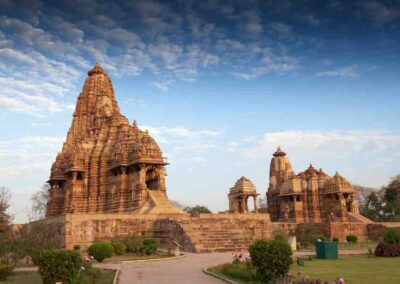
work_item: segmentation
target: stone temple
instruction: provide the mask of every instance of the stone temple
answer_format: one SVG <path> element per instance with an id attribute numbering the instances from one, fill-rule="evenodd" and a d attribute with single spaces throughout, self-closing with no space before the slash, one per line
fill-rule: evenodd
<path id="1" fill-rule="evenodd" d="M 272 221 L 279 221 L 301 223 L 320 223 L 329 219 L 342 222 L 349 221 L 350 218 L 359 216 L 358 204 L 355 198 L 355 191 L 349 182 L 338 173 L 331 177 L 324 173 L 322 169 L 317 170 L 311 165 L 303 172 L 295 174 L 286 153 L 278 147 L 277 151 L 273 154 L 270 165 L 270 180 L 267 194 L 268 210 Z"/>
<path id="2" fill-rule="evenodd" d="M 58 227 L 64 247 L 71 248 L 77 243 L 83 248 L 98 240 L 110 241 L 114 238 L 136 235 L 160 238 L 161 245 L 168 247 L 177 242 L 188 252 L 236 251 L 247 249 L 252 242 L 260 238 L 273 238 L 275 234 L 294 234 L 295 228 L 313 222 L 321 234 L 331 238 L 336 237 L 344 241 L 347 235 L 357 235 L 360 240 L 381 240 L 386 226 L 400 227 L 399 223 L 374 223 L 358 213 L 354 190 L 349 182 L 338 174 L 331 177 L 311 166 L 303 172 L 295 174 L 286 153 L 279 149 L 272 156 L 269 173 L 270 182 L 267 193 L 268 213 L 263 209 L 258 209 L 256 201 L 258 194 L 252 182 L 244 177 L 240 178 L 229 191 L 229 210 L 225 213 L 190 215 L 173 206 L 168 202 L 165 174 L 166 161 L 158 145 L 148 132 L 139 129 L 135 120 L 132 126 L 119 110 L 110 78 L 97 63 L 88 73 L 81 93 L 78 97 L 71 125 L 65 142 L 52 167 L 49 182 L 51 186 L 45 220 L 35 221 Z M 254 202 L 253 211 L 248 206 L 249 199 Z"/>
<path id="3" fill-rule="evenodd" d="M 46 217 L 50 217 L 68 213 L 122 213 L 126 212 L 147 213 L 163 212 L 167 213 L 182 213 L 179 209 L 170 206 L 166 195 L 165 172 L 166 159 L 162 155 L 160 148 L 147 131 L 141 131 L 135 121 L 131 126 L 126 117 L 120 114 L 119 108 L 115 98 L 111 80 L 97 63 L 94 68 L 89 71 L 82 91 L 78 98 L 71 126 L 68 132 L 66 140 L 52 167 L 49 183 L 51 187 Z"/>

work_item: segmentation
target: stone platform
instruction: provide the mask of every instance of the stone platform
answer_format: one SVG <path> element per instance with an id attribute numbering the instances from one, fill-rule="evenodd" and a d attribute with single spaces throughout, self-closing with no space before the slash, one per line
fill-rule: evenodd
<path id="1" fill-rule="evenodd" d="M 115 238 L 133 235 L 159 238 L 162 246 L 167 247 L 175 241 L 182 245 L 185 251 L 201 253 L 245 250 L 251 243 L 260 238 L 272 239 L 277 233 L 293 234 L 297 226 L 303 226 L 303 224 L 276 222 L 271 222 L 268 214 L 202 214 L 193 217 L 185 213 L 179 214 L 127 214 L 112 213 L 108 214 L 67 214 L 43 220 L 37 222 L 57 225 L 61 227 L 60 231 L 63 236 L 63 246 L 70 249 L 77 243 L 84 248 L 96 241 L 109 241 Z M 400 223 L 333 222 L 317 224 L 321 232 L 329 238 L 338 237 L 341 241 L 345 241 L 346 236 L 352 234 L 358 236 L 359 241 L 371 240 L 378 241 L 382 239 L 385 227 L 400 227 Z"/>

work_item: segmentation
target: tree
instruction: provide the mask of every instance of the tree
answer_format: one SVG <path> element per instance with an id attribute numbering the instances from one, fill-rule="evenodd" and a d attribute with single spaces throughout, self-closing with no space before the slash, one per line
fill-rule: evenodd
<path id="1" fill-rule="evenodd" d="M 11 194 L 8 188 L 1 186 L 0 189 L 0 225 L 9 225 L 13 219 L 13 215 L 12 214 L 8 212 L 10 205 Z"/>
<path id="2" fill-rule="evenodd" d="M 29 222 L 35 221 L 36 220 L 43 219 L 45 216 L 48 198 L 49 198 L 49 186 L 50 185 L 46 184 L 42 186 L 41 190 L 32 195 L 31 200 L 31 205 L 27 208 L 26 213 L 28 217 Z"/>
<path id="3" fill-rule="evenodd" d="M 364 216 L 374 221 L 382 221 L 384 218 L 382 202 L 376 193 L 377 192 L 370 192 L 372 193 L 368 194 L 364 202 L 360 207 L 360 213 Z"/>
<path id="4" fill-rule="evenodd" d="M 399 221 L 400 219 L 400 175 L 398 175 L 391 179 L 391 180 L 389 184 L 384 188 L 385 192 L 383 197 L 385 205 L 384 204 L 385 218 L 388 221 Z"/>
<path id="5" fill-rule="evenodd" d="M 192 215 L 196 215 L 202 213 L 213 213 L 205 206 L 195 205 L 197 206 L 191 207 L 188 206 L 183 209 L 183 210 L 191 214 Z"/>

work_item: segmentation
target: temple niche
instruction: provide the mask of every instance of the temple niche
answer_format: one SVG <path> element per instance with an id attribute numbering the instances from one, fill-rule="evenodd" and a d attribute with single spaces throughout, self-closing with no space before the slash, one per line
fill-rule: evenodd
<path id="1" fill-rule="evenodd" d="M 131 126 L 126 118 L 121 114 L 115 97 L 111 80 L 101 67 L 97 63 L 94 68 L 89 71 L 81 93 L 78 97 L 71 126 L 68 132 L 66 140 L 52 167 L 49 182 L 51 186 L 47 207 L 46 218 L 68 213 L 123 213 L 127 212 L 146 213 L 181 213 L 181 210 L 173 207 L 169 204 L 166 191 L 165 174 L 165 167 L 167 163 L 158 145 L 148 132 L 140 130 L 135 120 Z"/>
<path id="2" fill-rule="evenodd" d="M 357 217 L 359 212 L 357 201 L 355 198 L 356 192 L 348 181 L 337 172 L 333 177 L 327 175 L 322 169 L 318 170 L 311 165 L 303 172 L 295 174 L 286 153 L 279 147 L 271 160 L 270 167 L 269 186 L 267 196 L 268 212 L 272 221 L 303 223 L 319 223 L 327 221 L 333 221 L 348 222 L 352 216 Z"/>
<path id="3" fill-rule="evenodd" d="M 243 176 L 237 180 L 235 184 L 230 190 L 228 195 L 229 203 L 229 213 L 249 213 L 248 203 L 248 199 L 251 198 L 253 199 L 253 204 L 254 212 L 257 212 L 257 196 L 259 195 L 256 191 L 255 187 L 251 181 Z"/>

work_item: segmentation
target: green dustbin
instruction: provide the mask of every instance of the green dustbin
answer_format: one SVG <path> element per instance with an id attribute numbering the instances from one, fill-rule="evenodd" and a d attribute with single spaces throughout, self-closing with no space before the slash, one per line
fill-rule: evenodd
<path id="1" fill-rule="evenodd" d="M 316 244 L 316 258 L 319 259 L 338 259 L 338 243 L 334 241 L 318 241 Z"/>
<path id="2" fill-rule="evenodd" d="M 304 258 L 298 257 L 297 260 L 297 265 L 302 266 L 304 266 L 305 262 Z"/>

